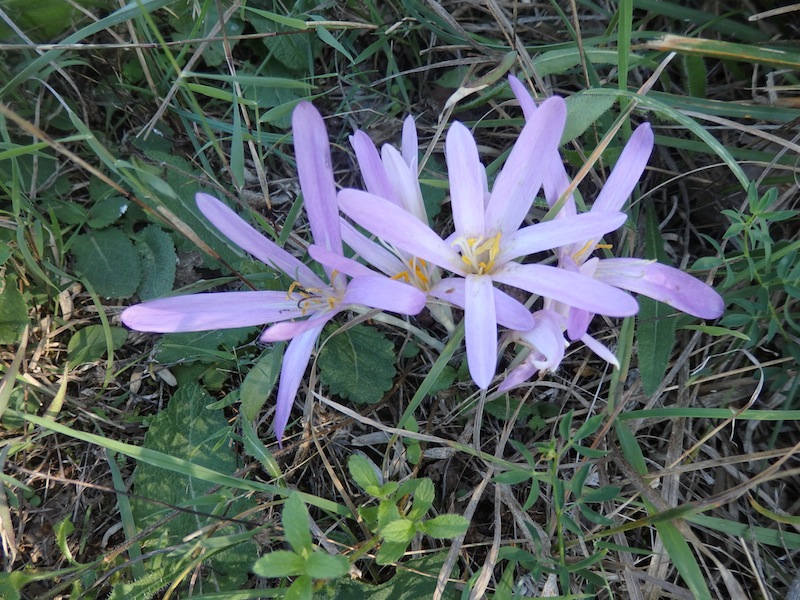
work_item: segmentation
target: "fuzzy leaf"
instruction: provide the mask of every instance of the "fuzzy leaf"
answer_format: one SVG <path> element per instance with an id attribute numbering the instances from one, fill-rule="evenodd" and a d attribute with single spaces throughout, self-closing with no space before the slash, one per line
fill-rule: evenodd
<path id="1" fill-rule="evenodd" d="M 2 289 L 0 292 L 0 344 L 13 344 L 17 342 L 22 331 L 29 321 L 28 316 L 28 310 L 22 295 L 18 289 L 16 283 L 16 277 L 8 276 L 2 280 Z"/>
<path id="2" fill-rule="evenodd" d="M 240 389 L 241 409 L 244 418 L 249 421 L 255 420 L 261 409 L 273 390 L 279 374 L 285 346 L 285 342 L 273 345 L 265 351 L 246 376 Z"/>
<path id="3" fill-rule="evenodd" d="M 637 317 L 638 350 L 639 366 L 644 393 L 649 397 L 657 390 L 667 368 L 675 341 L 675 321 L 674 310 L 667 305 L 643 296 L 639 296 L 640 311 Z M 658 220 L 652 207 L 648 206 L 646 220 L 646 254 L 648 258 L 665 261 L 666 257 L 663 248 L 663 240 L 658 229 Z"/>
<path id="4" fill-rule="evenodd" d="M 333 595 L 324 596 L 333 600 L 361 600 L 365 598 L 372 600 L 419 600 L 427 598 L 433 598 L 438 574 L 444 562 L 444 553 L 438 553 L 421 559 L 411 560 L 403 564 L 408 569 L 398 569 L 395 576 L 381 585 L 373 585 L 356 580 L 345 579 L 334 582 L 329 587 L 336 591 Z M 442 596 L 442 600 L 456 600 L 461 596 L 452 583 L 448 583 Z M 401 557 L 405 548 L 401 548 L 398 558 Z"/>
<path id="5" fill-rule="evenodd" d="M 143 275 L 142 281 L 138 289 L 138 296 L 144 301 L 160 297 L 169 293 L 172 289 L 176 273 L 177 257 L 171 237 L 156 225 L 151 224 L 138 233 L 135 245 L 139 253 L 142 265 Z"/>
<path id="6" fill-rule="evenodd" d="M 374 404 L 381 400 L 385 392 L 391 388 L 396 371 L 395 365 L 396 357 L 394 346 L 383 334 L 366 325 L 358 325 L 331 337 L 321 351 L 319 356 L 320 380 L 327 385 L 332 393 L 358 404 Z M 328 326 L 326 333 L 330 335 L 334 331 L 333 326 Z"/>
<path id="7" fill-rule="evenodd" d="M 119 219 L 127 211 L 128 205 L 128 200 L 120 196 L 107 197 L 97 201 L 92 207 L 88 215 L 87 224 L 94 229 L 100 229 L 109 226 Z"/>
<path id="8" fill-rule="evenodd" d="M 71 365 L 75 367 L 79 364 L 97 361 L 107 353 L 108 348 L 103 325 L 90 325 L 76 332 L 70 339 L 67 346 L 68 358 Z M 112 345 L 112 350 L 116 351 L 122 347 L 127 339 L 128 332 L 124 327 L 110 326 Z"/>
<path id="9" fill-rule="evenodd" d="M 252 567 L 252 571 L 258 576 L 272 578 L 279 578 L 298 575 L 304 573 L 305 561 L 301 556 L 293 552 L 282 550 L 269 552 L 257 560 Z"/>
<path id="10" fill-rule="evenodd" d="M 223 473 L 233 473 L 238 467 L 236 457 L 229 445 L 231 429 L 222 411 L 206 409 L 213 399 L 198 383 L 179 386 L 166 408 L 155 416 L 145 438 L 144 447 Z M 181 474 L 140 462 L 134 473 L 134 489 L 137 497 L 130 501 L 138 528 L 144 528 L 165 515 L 163 506 L 149 503 L 143 498 L 154 498 L 171 505 L 188 505 L 199 512 L 208 513 L 224 510 L 225 514 L 236 515 L 254 506 L 254 502 L 247 497 L 233 500 L 220 499 L 219 494 L 209 495 L 214 484 L 191 476 L 191 471 Z M 237 590 L 243 584 L 256 557 L 256 546 L 251 540 L 244 540 L 211 556 L 207 577 L 215 580 L 214 585 L 222 591 Z M 219 524 L 218 518 L 212 518 L 193 512 L 184 512 L 160 527 L 148 542 L 149 546 L 164 547 L 179 544 L 186 536 L 206 527 Z M 214 536 L 219 537 L 242 533 L 239 525 L 229 525 L 215 530 Z M 160 561 L 169 563 L 172 555 L 159 557 Z"/>
<path id="11" fill-rule="evenodd" d="M 312 539 L 309 528 L 309 513 L 298 493 L 292 493 L 285 502 L 282 514 L 282 522 L 284 530 L 284 535 L 294 551 L 299 554 L 305 556 L 312 551 Z"/>
<path id="12" fill-rule="evenodd" d="M 466 532 L 469 526 L 470 521 L 461 515 L 451 514 L 444 514 L 424 522 L 424 532 L 437 539 L 452 539 Z"/>
<path id="13" fill-rule="evenodd" d="M 305 573 L 309 576 L 315 579 L 334 579 L 342 576 L 348 573 L 349 567 L 349 563 L 346 557 L 339 555 L 332 555 L 320 551 L 312 553 L 307 560 L 305 566 Z"/>
<path id="14" fill-rule="evenodd" d="M 395 543 L 407 544 L 413 539 L 416 534 L 416 529 L 413 522 L 405 518 L 401 518 L 387 524 L 381 531 L 385 541 Z"/>
<path id="15" fill-rule="evenodd" d="M 352 454 L 348 461 L 348 468 L 353 479 L 362 489 L 366 490 L 376 488 L 380 488 L 381 484 L 378 474 L 379 471 L 375 465 L 365 457 L 358 454 Z"/>
<path id="16" fill-rule="evenodd" d="M 78 236 L 72 247 L 75 272 L 85 277 L 100 296 L 111 298 L 127 298 L 134 294 L 142 279 L 142 269 L 139 255 L 130 239 L 119 229 L 105 229 Z"/>

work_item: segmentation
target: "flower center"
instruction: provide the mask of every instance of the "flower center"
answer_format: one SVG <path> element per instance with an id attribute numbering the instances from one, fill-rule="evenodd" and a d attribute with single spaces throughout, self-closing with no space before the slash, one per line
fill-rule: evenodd
<path id="1" fill-rule="evenodd" d="M 430 278 L 428 268 L 428 264 L 424 259 L 413 257 L 405 261 L 408 266 L 407 269 L 391 277 L 393 279 L 406 282 L 423 291 L 428 291 L 430 282 Z"/>
<path id="2" fill-rule="evenodd" d="M 330 295 L 324 294 L 322 290 L 315 288 L 305 288 L 298 281 L 294 281 L 290 286 L 286 296 L 288 300 L 297 300 L 297 306 L 301 311 L 302 316 L 306 315 L 308 311 L 318 311 L 323 309 L 326 303 L 329 310 L 335 309 L 336 299 Z"/>
<path id="3" fill-rule="evenodd" d="M 461 258 L 470 272 L 481 275 L 490 272 L 500 251 L 500 245 L 501 233 L 499 232 L 493 236 L 488 238 L 482 236 L 471 238 L 460 237 L 453 241 L 452 246 L 458 248 L 461 254 Z"/>

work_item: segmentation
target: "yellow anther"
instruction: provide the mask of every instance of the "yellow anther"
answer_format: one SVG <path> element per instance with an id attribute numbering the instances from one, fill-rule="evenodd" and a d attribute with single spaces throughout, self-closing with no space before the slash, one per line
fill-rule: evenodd
<path id="1" fill-rule="evenodd" d="M 487 274 L 494 266 L 495 261 L 500 251 L 500 245 L 501 233 L 499 232 L 490 238 L 479 237 L 477 238 L 458 238 L 453 242 L 453 246 L 458 247 L 461 253 L 461 259 L 470 270 L 477 274 Z"/>
<path id="2" fill-rule="evenodd" d="M 594 244 L 594 240 L 590 240 L 579 250 L 573 254 L 573 259 L 577 263 L 582 262 L 582 255 L 597 248 L 602 249 L 611 249 L 613 246 L 610 244 Z"/>

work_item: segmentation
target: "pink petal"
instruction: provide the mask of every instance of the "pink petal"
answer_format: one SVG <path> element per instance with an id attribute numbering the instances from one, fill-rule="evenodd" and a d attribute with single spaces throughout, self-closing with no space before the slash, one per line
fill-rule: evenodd
<path id="1" fill-rule="evenodd" d="M 382 156 L 388 178 L 396 195 L 402 207 L 421 221 L 427 224 L 427 216 L 420 189 L 416 171 L 412 172 L 398 151 L 389 145 L 384 145 L 382 149 Z"/>
<path id="2" fill-rule="evenodd" d="M 643 173 L 653 149 L 654 137 L 649 123 L 643 123 L 634 131 L 622 152 L 615 166 L 592 207 L 591 211 L 616 211 L 620 210 L 638 182 Z"/>
<path id="3" fill-rule="evenodd" d="M 354 150 L 366 189 L 371 193 L 397 204 L 399 203 L 394 193 L 379 153 L 374 144 L 367 134 L 361 131 L 357 131 L 350 138 L 350 143 Z"/>
<path id="4" fill-rule="evenodd" d="M 419 150 L 417 133 L 415 123 L 413 118 L 410 114 L 404 121 L 402 132 L 402 156 L 411 171 L 416 173 L 418 166 L 418 156 Z"/>
<path id="5" fill-rule="evenodd" d="M 509 83 L 510 87 L 521 107 L 526 120 L 530 120 L 533 116 L 537 108 L 534 100 L 523 83 L 513 75 L 509 75 Z"/>
<path id="6" fill-rule="evenodd" d="M 599 260 L 595 274 L 595 278 L 608 284 L 635 292 L 665 303 L 679 310 L 702 319 L 716 319 L 724 313 L 725 303 L 721 296 L 709 286 L 692 276 L 678 269 L 652 261 L 630 258 L 613 258 Z"/>
<path id="7" fill-rule="evenodd" d="M 578 273 L 570 272 L 560 268 L 548 265 L 508 263 L 492 274 L 495 280 L 557 301 L 595 313 L 615 317 L 630 316 L 638 312 L 638 304 L 631 296 L 615 288 Z"/>
<path id="8" fill-rule="evenodd" d="M 342 248 L 336 197 L 336 190 L 327 131 L 320 113 L 309 102 L 301 102 L 295 108 L 292 115 L 292 127 L 298 175 L 311 230 L 315 242 L 333 252 L 342 253 Z"/>
<path id="9" fill-rule="evenodd" d="M 517 230 L 526 216 L 556 153 L 566 118 L 566 106 L 562 98 L 552 97 L 543 103 L 536 111 L 531 120 L 526 123 L 494 184 L 486 212 L 485 222 L 486 232 L 500 232 L 507 233 Z M 457 177 L 461 178 L 461 174 L 449 172 Z"/>
<path id="10" fill-rule="evenodd" d="M 197 193 L 195 199 L 198 207 L 211 224 L 236 245 L 271 267 L 281 271 L 290 277 L 299 280 L 308 287 L 324 287 L 325 283 L 310 270 L 307 266 L 260 233 L 240 217 L 231 209 L 215 197 L 204 193 Z"/>
<path id="11" fill-rule="evenodd" d="M 587 334 L 581 337 L 580 340 L 591 350 L 602 359 L 613 366 L 619 369 L 619 363 L 615 355 L 604 345 L 592 337 Z"/>
<path id="12" fill-rule="evenodd" d="M 366 237 L 347 221 L 341 220 L 341 227 L 343 239 L 348 246 L 358 255 L 368 263 L 387 275 L 391 277 L 403 272 L 406 268 L 405 264 L 394 254 L 381 245 Z"/>
<path id="13" fill-rule="evenodd" d="M 354 278 L 350 281 L 344 296 L 343 303 L 347 305 L 359 305 L 407 315 L 417 315 L 426 304 L 426 295 L 416 288 L 408 284 L 393 280 L 381 275 L 373 274 Z"/>
<path id="14" fill-rule="evenodd" d="M 514 298 L 497 288 L 493 287 L 494 300 L 497 323 L 510 329 L 525 330 L 532 328 L 535 322 L 530 310 Z M 443 279 L 433 285 L 429 291 L 429 295 L 450 303 L 465 310 L 466 298 L 466 279 L 459 277 Z"/>
<path id="15" fill-rule="evenodd" d="M 338 307 L 330 309 L 326 306 L 325 310 L 321 310 L 314 312 L 309 310 L 310 317 L 302 320 L 281 322 L 268 327 L 261 335 L 259 339 L 262 343 L 267 343 L 291 340 L 326 323 L 340 312 L 342 308 Z"/>
<path id="16" fill-rule="evenodd" d="M 458 253 L 444 242 L 434 231 L 408 212 L 379 197 L 358 190 L 344 189 L 339 194 L 340 209 L 355 222 L 382 240 L 417 257 L 460 274 L 463 273 L 463 264 Z"/>
<path id="17" fill-rule="evenodd" d="M 445 147 L 446 159 L 449 178 L 452 212 L 455 228 L 459 235 L 468 238 L 484 235 L 484 186 L 481 174 L 483 167 L 480 161 L 475 141 L 469 130 L 459 122 L 455 122 L 448 131 Z"/>
<path id="18" fill-rule="evenodd" d="M 602 236 L 607 233 L 616 230 L 625 223 L 627 217 L 624 213 L 614 212 L 603 212 L 597 213 L 591 212 L 540 223 L 517 230 L 501 240 L 501 250 L 497 258 L 497 263 L 501 264 L 519 257 Z"/>
<path id="19" fill-rule="evenodd" d="M 308 247 L 308 252 L 312 259 L 330 269 L 352 277 L 367 275 L 375 275 L 375 272 L 355 260 L 327 250 L 323 247 L 313 244 Z"/>
<path id="20" fill-rule="evenodd" d="M 282 448 L 283 435 L 290 416 L 292 406 L 310 358 L 312 351 L 326 321 L 316 323 L 314 327 L 295 338 L 290 342 L 284 355 L 280 377 L 280 381 L 276 401 L 276 409 L 273 424 L 276 437 Z"/>
<path id="21" fill-rule="evenodd" d="M 294 318 L 302 314 L 295 301 L 289 298 L 285 292 L 277 291 L 245 291 L 241 292 L 228 292 L 206 293 L 157 299 L 129 307 L 121 315 L 122 322 L 133 330 L 160 333 L 189 332 L 242 327 L 261 325 L 266 323 Z"/>
<path id="22" fill-rule="evenodd" d="M 488 389 L 494 375 L 497 357 L 497 326 L 496 322 L 493 287 L 491 278 L 483 275 L 467 275 L 466 279 L 465 316 L 465 334 L 468 364 L 471 376 L 476 384 L 482 389 Z"/>

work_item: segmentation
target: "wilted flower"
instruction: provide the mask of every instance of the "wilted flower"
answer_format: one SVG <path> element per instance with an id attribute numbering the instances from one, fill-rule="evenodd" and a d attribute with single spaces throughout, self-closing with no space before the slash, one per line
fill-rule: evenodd
<path id="1" fill-rule="evenodd" d="M 132 329 L 162 333 L 197 331 L 240 327 L 274 323 L 263 332 L 260 338 L 263 342 L 290 340 L 282 365 L 274 423 L 276 437 L 281 441 L 293 402 L 314 346 L 325 324 L 337 314 L 351 306 L 358 305 L 406 314 L 416 314 L 424 307 L 425 297 L 418 289 L 368 270 L 348 282 L 344 274 L 326 267 L 327 281 L 317 275 L 306 265 L 257 231 L 219 200 L 200 192 L 195 198 L 199 209 L 212 224 L 231 241 L 256 258 L 286 274 L 293 282 L 287 291 L 248 291 L 208 293 L 159 299 L 133 306 L 122 312 L 122 321 Z M 298 105 L 293 114 L 293 132 L 298 173 L 312 235 L 319 247 L 334 255 L 342 256 L 342 245 L 328 137 L 322 117 L 311 104 L 304 102 Z"/>
<path id="2" fill-rule="evenodd" d="M 448 132 L 445 148 L 455 232 L 444 240 L 419 218 L 393 201 L 369 192 L 344 189 L 339 194 L 339 206 L 345 214 L 384 242 L 428 263 L 440 266 L 459 276 L 442 279 L 437 290 L 428 292 L 464 308 L 467 354 L 471 375 L 478 386 L 487 388 L 494 374 L 497 355 L 497 323 L 521 331 L 531 329 L 536 321 L 522 304 L 494 286 L 494 282 L 510 285 L 536 294 L 559 299 L 584 309 L 612 316 L 627 316 L 635 313 L 638 307 L 628 295 L 590 278 L 551 266 L 515 262 L 521 257 L 589 238 L 598 237 L 621 226 L 626 216 L 620 213 L 584 215 L 520 228 L 547 171 L 549 159 L 555 154 L 566 116 L 565 104 L 559 97 L 546 101 L 523 129 L 489 195 L 485 170 L 479 159 L 476 143 L 467 128 L 455 122 Z"/>

